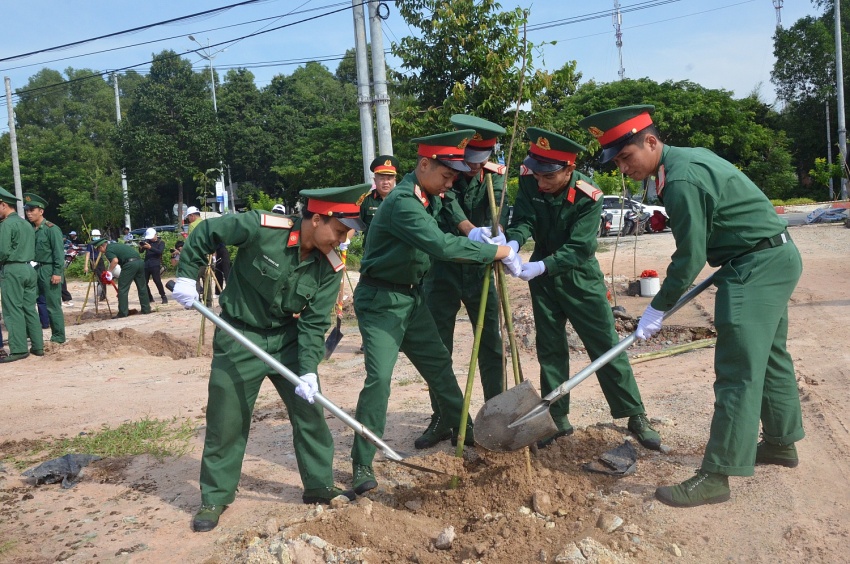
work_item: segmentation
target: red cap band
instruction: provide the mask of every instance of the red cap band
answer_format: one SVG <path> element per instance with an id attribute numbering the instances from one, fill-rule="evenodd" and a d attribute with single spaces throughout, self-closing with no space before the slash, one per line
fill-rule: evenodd
<path id="1" fill-rule="evenodd" d="M 397 170 L 393 166 L 389 165 L 380 165 L 376 166 L 373 172 L 376 174 L 396 174 Z"/>
<path id="2" fill-rule="evenodd" d="M 564 151 L 559 151 L 550 149 L 546 150 L 540 147 L 536 143 L 532 142 L 529 145 L 529 152 L 534 155 L 538 155 L 547 159 L 557 161 L 563 161 L 569 164 L 573 164 L 578 153 L 571 153 Z"/>
<path id="3" fill-rule="evenodd" d="M 630 133 L 635 133 L 647 127 L 653 123 L 649 112 L 644 112 L 610 129 L 602 134 L 598 139 L 603 149 L 608 145 L 617 141 L 622 137 Z"/>
<path id="4" fill-rule="evenodd" d="M 359 214 L 360 208 L 357 204 L 351 203 L 344 203 L 330 202 L 312 199 L 308 199 L 307 207 L 308 211 L 322 215 L 333 215 L 338 214 L 342 215 L 353 214 Z"/>
<path id="5" fill-rule="evenodd" d="M 418 155 L 422 157 L 444 160 L 455 161 L 462 161 L 464 158 L 464 154 L 463 149 L 453 146 L 436 146 L 420 144 L 418 146 Z"/>
<path id="6" fill-rule="evenodd" d="M 494 148 L 497 143 L 497 138 L 486 139 L 482 139 L 473 137 L 469 142 L 467 146 L 477 149 L 490 149 Z"/>

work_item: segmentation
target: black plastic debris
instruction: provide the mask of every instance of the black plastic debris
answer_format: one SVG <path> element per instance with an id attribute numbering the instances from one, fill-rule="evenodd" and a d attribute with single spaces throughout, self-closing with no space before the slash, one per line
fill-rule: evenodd
<path id="1" fill-rule="evenodd" d="M 583 469 L 590 472 L 599 473 L 618 477 L 632 474 L 636 471 L 637 453 L 631 441 L 624 441 L 623 444 L 603 453 L 597 460 L 583 464 Z"/>
<path id="2" fill-rule="evenodd" d="M 67 455 L 47 461 L 34 468 L 24 471 L 22 475 L 36 480 L 36 485 L 49 484 L 57 483 L 61 481 L 61 487 L 65 489 L 72 488 L 76 483 L 76 479 L 83 468 L 92 462 L 102 459 L 99 456 L 87 454 L 65 454 Z"/>

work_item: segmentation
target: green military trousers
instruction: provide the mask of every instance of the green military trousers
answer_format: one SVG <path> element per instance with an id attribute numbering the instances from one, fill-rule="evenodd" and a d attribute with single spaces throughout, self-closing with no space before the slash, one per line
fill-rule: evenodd
<path id="1" fill-rule="evenodd" d="M 440 261 L 434 261 L 432 268 L 425 280 L 423 287 L 427 306 L 436 324 L 440 338 L 451 356 L 452 353 L 456 318 L 462 302 L 465 307 L 474 330 L 479 315 L 484 274 L 491 276 L 478 359 L 479 372 L 485 401 L 504 391 L 503 344 L 499 328 L 498 305 L 497 294 L 490 265 L 470 265 Z M 437 401 L 430 389 L 432 412 L 437 413 Z"/>
<path id="2" fill-rule="evenodd" d="M 803 438 L 801 407 L 792 358 L 786 350 L 788 323 L 788 302 L 802 272 L 801 257 L 792 241 L 782 246 L 763 250 L 734 259 L 719 269 L 713 277 L 718 290 L 715 305 L 715 326 L 718 334 L 715 355 L 715 409 L 702 465 L 702 470 L 728 475 L 753 476 L 760 419 L 765 441 L 779 445 L 789 445 Z"/>
<path id="3" fill-rule="evenodd" d="M 118 279 L 118 317 L 127 317 L 129 314 L 129 293 L 130 287 L 134 282 L 140 300 L 141 312 L 146 314 L 151 312 L 149 296 L 144 271 L 144 264 L 142 260 L 138 259 L 127 263 L 122 267 L 120 276 Z"/>
<path id="4" fill-rule="evenodd" d="M 355 418 L 381 438 L 384 434 L 392 373 L 400 351 L 404 353 L 419 372 L 435 395 L 440 415 L 456 429 L 459 425 L 463 397 L 452 368 L 451 357 L 439 337 L 433 318 L 424 303 L 424 299 L 418 287 L 405 292 L 373 287 L 360 282 L 354 291 L 354 305 L 364 346 L 366 378 L 358 399 Z M 376 448 L 357 434 L 352 449 L 352 459 L 355 464 L 371 466 Z"/>
<path id="5" fill-rule="evenodd" d="M 51 336 L 50 341 L 58 343 L 64 343 L 66 339 L 65 334 L 65 321 L 62 306 L 61 294 L 62 284 L 51 284 L 52 273 L 50 265 L 40 265 L 37 269 L 37 289 L 38 295 L 43 295 L 45 300 L 51 331 Z"/>
<path id="6" fill-rule="evenodd" d="M 606 297 L 607 292 L 601 271 L 595 259 L 591 259 L 582 267 L 569 270 L 557 276 L 540 276 L 529 281 L 536 332 L 536 350 L 540 366 L 541 395 L 547 395 L 569 378 L 569 353 L 565 323 L 569 320 L 593 361 L 620 342 L 614 327 L 613 315 Z M 596 372 L 602 390 L 614 418 L 622 418 L 646 412 L 626 353 L 622 353 Z M 569 395 L 552 405 L 550 411 L 557 425 L 569 414 Z"/>
<path id="7" fill-rule="evenodd" d="M 309 489 L 334 486 L 333 467 L 334 444 L 321 405 L 309 403 L 295 394 L 295 386 L 264 363 L 222 330 L 216 329 L 213 342 L 213 357 L 208 388 L 209 392 L 206 414 L 206 431 L 200 476 L 200 485 L 203 504 L 227 505 L 233 502 L 239 481 L 255 403 L 264 379 L 269 376 L 286 408 L 293 431 L 293 444 L 298 468 L 304 489 Z M 254 343 L 295 373 L 299 375 L 297 331 L 296 322 L 277 330 L 260 330 L 229 319 L 227 321 Z"/>
<path id="8" fill-rule="evenodd" d="M 42 330 L 36 307 L 37 291 L 37 276 L 32 266 L 28 263 L 5 263 L 0 270 L 0 294 L 2 294 L 2 311 L 8 334 L 7 340 L 11 354 L 22 354 L 28 352 L 27 345 L 28 337 L 32 350 L 44 350 Z"/>

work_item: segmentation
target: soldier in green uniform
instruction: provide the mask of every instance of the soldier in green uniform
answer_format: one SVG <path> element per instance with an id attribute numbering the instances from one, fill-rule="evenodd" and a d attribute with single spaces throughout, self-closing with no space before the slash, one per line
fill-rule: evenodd
<path id="1" fill-rule="evenodd" d="M 786 230 L 787 223 L 779 217 L 762 191 L 732 164 L 704 148 L 678 148 L 662 143 L 650 115 L 655 107 L 643 105 L 620 108 L 596 114 L 580 121 L 601 142 L 603 163 L 613 159 L 623 174 L 639 181 L 654 175 L 658 193 L 669 215 L 676 248 L 661 288 L 642 316 L 635 335 L 645 340 L 661 330 L 663 313 L 673 306 L 707 263 L 718 268 L 712 280 L 717 288 L 714 321 L 717 332 L 715 359 L 715 409 L 702 464 L 696 475 L 679 485 L 657 488 L 655 497 L 669 505 L 687 507 L 729 500 L 728 476 L 753 476 L 755 464 L 776 464 L 793 468 L 799 463 L 794 443 L 804 438 L 800 401 L 792 359 L 786 348 L 788 324 L 788 302 L 802 272 L 801 256 Z M 763 441 L 757 444 L 761 420 Z"/>
<path id="2" fill-rule="evenodd" d="M 367 196 L 360 207 L 360 219 L 364 225 L 363 233 L 364 241 L 373 218 L 380 205 L 393 189 L 396 185 L 396 182 L 399 166 L 398 160 L 392 155 L 378 155 L 369 166 L 374 175 L 374 187 Z"/>
<path id="3" fill-rule="evenodd" d="M 62 310 L 62 281 L 64 274 L 64 251 L 63 236 L 61 228 L 44 218 L 45 200 L 33 193 L 24 193 L 25 212 L 27 219 L 35 229 L 35 268 L 37 273 L 38 301 L 43 300 L 43 304 L 38 307 L 46 307 L 51 333 L 50 342 L 65 343 L 65 322 Z"/>
<path id="4" fill-rule="evenodd" d="M 569 352 L 565 324 L 568 319 L 584 344 L 591 359 L 596 359 L 619 342 L 600 267 L 595 257 L 597 245 L 596 237 L 602 206 L 602 192 L 592 184 L 591 179 L 575 170 L 575 156 L 585 148 L 564 136 L 538 128 L 528 128 L 529 150 L 520 172 L 519 190 L 514 206 L 513 218 L 505 236 L 514 249 L 521 247 L 530 236 L 536 243 L 530 261 L 523 265 L 520 278 L 529 282 L 536 332 L 536 350 L 540 365 L 541 393 L 547 395 L 569 378 Z M 628 417 L 628 428 L 647 449 L 660 450 L 660 435 L 651 427 L 627 356 L 623 353 L 597 371 L 598 380 L 614 419 Z M 540 442 L 539 446 L 548 446 L 556 437 L 572 434 L 573 428 L 568 419 L 569 400 L 569 396 L 551 405 L 550 411 L 559 431 Z"/>
<path id="5" fill-rule="evenodd" d="M 456 263 L 449 261 L 435 260 L 423 284 L 426 303 L 436 324 L 441 339 L 451 356 L 457 314 L 462 303 L 466 308 L 468 317 L 474 328 L 479 314 L 482 284 L 485 275 L 491 277 L 490 289 L 485 307 L 485 317 L 478 358 L 479 370 L 485 401 L 504 391 L 503 343 L 499 328 L 498 301 L 489 265 Z M 469 237 L 473 241 L 482 242 L 481 233 L 488 236 L 493 222 L 487 190 L 486 176 L 491 174 L 497 206 L 500 200 L 504 184 L 504 166 L 488 162 L 500 135 L 506 133 L 504 128 L 487 120 L 472 116 L 457 114 L 450 118 L 454 126 L 460 129 L 472 129 L 476 132 L 464 150 L 464 161 L 470 170 L 460 174 L 450 190 L 443 196 L 443 208 L 437 219 L 442 232 Z M 432 413 L 430 424 L 415 443 L 415 448 L 427 448 L 451 437 L 449 431 L 441 435 L 434 434 L 439 421 L 439 413 L 436 399 L 430 389 Z M 507 226 L 508 206 L 504 205 L 500 221 L 503 228 Z"/>
<path id="6" fill-rule="evenodd" d="M 120 243 L 110 243 L 105 239 L 100 239 L 93 242 L 92 245 L 96 252 L 103 253 L 108 263 L 107 270 L 114 273 L 116 265 L 120 265 L 120 275 L 118 279 L 118 313 L 115 318 L 122 318 L 129 316 L 129 293 L 130 287 L 134 282 L 139 298 L 142 315 L 151 313 L 150 302 L 144 272 L 144 263 L 135 247 Z"/>
<path id="7" fill-rule="evenodd" d="M 180 258 L 173 297 L 186 308 L 199 298 L 195 284 L 199 271 L 206 266 L 206 258 L 219 244 L 234 245 L 239 249 L 227 283 L 220 297 L 223 319 L 305 380 L 296 388 L 223 331 L 215 329 L 207 411 L 207 427 L 200 478 L 202 505 L 192 521 L 195 532 L 214 529 L 224 508 L 234 501 L 249 432 L 254 404 L 264 379 L 269 376 L 287 409 L 293 430 L 293 443 L 304 490 L 303 503 L 327 503 L 339 494 L 355 500 L 355 493 L 334 487 L 333 466 L 334 443 L 321 406 L 313 403 L 313 395 L 319 391 L 317 370 L 324 353 L 324 334 L 330 326 L 330 316 L 341 282 L 344 264 L 334 248 L 345 240 L 348 230 L 360 228 L 358 202 L 370 187 L 369 183 L 350 187 L 303 190 L 300 194 L 308 198 L 302 217 L 293 217 L 256 210 L 202 221 L 187 239 Z"/>
<path id="8" fill-rule="evenodd" d="M 509 247 L 478 243 L 442 232 L 435 219 L 442 207 L 440 195 L 448 191 L 454 183 L 458 172 L 469 171 L 464 162 L 464 148 L 475 131 L 461 130 L 417 139 L 419 160 L 413 172 L 408 173 L 382 204 L 375 216 L 368 234 L 361 269 L 360 281 L 354 293 L 354 304 L 365 349 L 366 379 L 357 404 L 355 418 L 380 437 L 384 432 L 392 372 L 400 351 L 405 353 L 436 395 L 439 418 L 437 434 L 442 435 L 449 431 L 457 435 L 463 398 L 452 368 L 451 357 L 440 339 L 433 318 L 424 303 L 420 284 L 433 258 L 483 264 L 502 259 L 516 275 L 520 267 L 518 256 Z M 378 486 L 371 464 L 376 448 L 357 435 L 352 450 L 354 491 L 360 495 Z M 471 425 L 466 431 L 466 443 L 473 444 Z"/>
<path id="9" fill-rule="evenodd" d="M 37 276 L 30 263 L 35 257 L 35 235 L 31 226 L 16 213 L 17 197 L 0 187 L 0 294 L 2 294 L 2 312 L 7 329 L 10 354 L 4 358 L 0 362 L 12 362 L 28 357 L 30 352 L 41 357 L 44 353 L 42 331 L 36 309 L 37 289 Z M 30 341 L 32 347 L 27 352 L 27 337 Z"/>

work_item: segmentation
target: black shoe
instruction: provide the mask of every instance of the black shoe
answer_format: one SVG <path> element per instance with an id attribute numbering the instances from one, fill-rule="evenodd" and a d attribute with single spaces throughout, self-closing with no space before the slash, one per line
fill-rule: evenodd
<path id="1" fill-rule="evenodd" d="M 42 349 L 37 349 L 31 348 L 30 351 L 31 354 L 41 357 L 44 356 L 44 350 Z"/>
<path id="2" fill-rule="evenodd" d="M 355 463 L 353 463 L 353 491 L 358 495 L 362 495 L 371 490 L 376 488 L 378 484 L 372 467 Z"/>
<path id="3" fill-rule="evenodd" d="M 440 415 L 433 414 L 429 425 L 420 437 L 415 440 L 414 445 L 415 449 L 423 449 L 432 447 L 439 443 L 452 437 L 452 431 L 450 427 L 442 424 Z"/>
<path id="4" fill-rule="evenodd" d="M 27 358 L 29 355 L 28 351 L 24 353 L 20 353 L 10 354 L 1 360 L 0 362 L 5 363 L 13 362 L 19 360 Z"/>
<path id="5" fill-rule="evenodd" d="M 342 496 L 346 497 L 349 501 L 354 501 L 356 497 L 354 490 L 344 490 L 334 486 L 330 487 L 326 487 L 307 489 L 303 492 L 302 499 L 303 503 L 308 504 L 330 504 L 331 500 L 337 497 Z"/>
<path id="6" fill-rule="evenodd" d="M 203 504 L 195 515 L 192 522 L 192 527 L 195 532 L 206 532 L 212 530 L 218 525 L 219 517 L 227 507 L 226 505 L 209 505 Z"/>
<path id="7" fill-rule="evenodd" d="M 168 303 L 168 300 L 166 296 L 162 296 L 161 303 L 163 305 Z"/>
<path id="8" fill-rule="evenodd" d="M 574 433 L 574 429 L 571 425 L 568 429 L 560 430 L 551 436 L 541 440 L 537 442 L 537 447 L 541 449 L 545 448 L 552 444 L 557 438 L 565 436 L 569 436 Z"/>
<path id="9" fill-rule="evenodd" d="M 473 427 L 471 423 L 467 423 L 464 441 L 464 446 L 474 446 L 475 443 L 474 438 L 474 434 Z M 451 442 L 452 446 L 457 446 L 459 433 L 459 429 L 452 429 Z"/>

